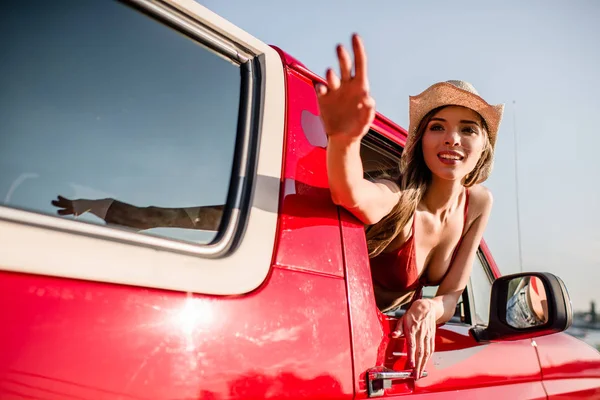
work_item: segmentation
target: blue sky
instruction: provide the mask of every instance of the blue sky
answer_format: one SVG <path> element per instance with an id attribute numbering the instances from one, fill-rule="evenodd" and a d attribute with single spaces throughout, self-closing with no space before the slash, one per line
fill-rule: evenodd
<path id="1" fill-rule="evenodd" d="M 379 110 L 406 128 L 408 119 L 408 95 L 417 94 L 436 81 L 458 79 L 470 81 L 490 103 L 506 103 L 506 114 L 499 133 L 494 172 L 486 184 L 494 193 L 494 210 L 485 236 L 503 273 L 517 272 L 519 268 L 515 191 L 514 148 L 515 106 L 517 131 L 519 191 L 524 269 L 554 272 L 565 280 L 576 308 L 588 308 L 592 297 L 600 303 L 600 210 L 600 189 L 598 184 L 600 136 L 596 130 L 596 113 L 600 108 L 600 23 L 600 2 L 592 0 L 562 1 L 531 1 L 507 0 L 499 2 L 464 1 L 332 1 L 200 0 L 202 4 L 265 42 L 279 46 L 322 75 L 328 65 L 336 65 L 334 46 L 338 41 L 348 45 L 351 32 L 359 32 L 364 38 L 368 54 L 371 86 Z"/>

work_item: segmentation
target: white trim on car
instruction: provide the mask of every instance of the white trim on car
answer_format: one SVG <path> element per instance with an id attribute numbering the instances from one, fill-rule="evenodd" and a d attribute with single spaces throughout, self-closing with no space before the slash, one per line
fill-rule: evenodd
<path id="1" fill-rule="evenodd" d="M 245 226 L 241 227 L 245 232 L 239 245 L 231 251 L 219 256 L 201 251 L 202 246 L 101 226 L 0 206 L 0 269 L 20 272 L 208 294 L 223 295 L 243 294 L 256 289 L 267 277 L 271 264 L 277 226 L 285 119 L 285 87 L 283 65 L 277 52 L 270 47 L 193 1 L 183 0 L 156 1 L 136 0 L 137 5 L 160 6 L 163 13 L 171 13 L 169 18 L 184 19 L 190 28 L 195 27 L 223 42 L 230 43 L 237 52 L 239 62 L 261 55 L 265 72 L 263 78 L 264 96 L 262 106 L 263 111 L 253 196 Z M 233 209 L 232 218 L 239 218 L 239 210 Z"/>

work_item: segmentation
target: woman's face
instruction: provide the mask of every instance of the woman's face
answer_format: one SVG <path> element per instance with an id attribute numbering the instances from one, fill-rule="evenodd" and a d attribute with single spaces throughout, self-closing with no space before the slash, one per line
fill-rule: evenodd
<path id="1" fill-rule="evenodd" d="M 474 169 L 482 154 L 485 144 L 486 136 L 479 114 L 472 110 L 461 106 L 447 106 L 436 113 L 429 122 L 422 137 L 422 146 L 425 163 L 433 174 L 443 179 L 450 180 L 460 180 Z"/>

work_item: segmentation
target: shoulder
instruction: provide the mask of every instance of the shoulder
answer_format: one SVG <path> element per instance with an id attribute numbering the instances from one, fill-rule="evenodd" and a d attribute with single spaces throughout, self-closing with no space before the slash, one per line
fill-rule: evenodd
<path id="1" fill-rule="evenodd" d="M 493 197 L 492 193 L 488 188 L 478 184 L 469 188 L 469 208 L 468 212 L 470 219 L 475 219 L 480 216 L 489 214 L 491 210 L 493 203 Z"/>

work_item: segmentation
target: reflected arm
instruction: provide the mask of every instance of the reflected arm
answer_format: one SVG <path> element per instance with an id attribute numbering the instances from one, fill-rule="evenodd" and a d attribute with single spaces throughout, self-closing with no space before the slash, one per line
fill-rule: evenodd
<path id="1" fill-rule="evenodd" d="M 89 212 L 104 220 L 108 224 L 118 225 L 141 230 L 163 227 L 218 231 L 224 209 L 224 205 L 203 206 L 183 208 L 168 208 L 152 206 L 140 207 L 109 198 L 92 200 L 86 199 L 79 199 L 71 200 L 58 195 L 57 200 L 52 200 L 52 205 L 59 208 L 57 213 L 64 216 L 69 215 L 78 216 Z"/>
<path id="2" fill-rule="evenodd" d="M 142 230 L 161 227 L 181 228 L 214 231 L 218 230 L 224 207 L 223 205 L 195 207 L 187 208 L 166 208 L 153 206 L 143 207 L 139 207 L 126 203 L 114 200 L 108 210 L 104 219 L 108 224 L 112 224 L 130 227 Z"/>

